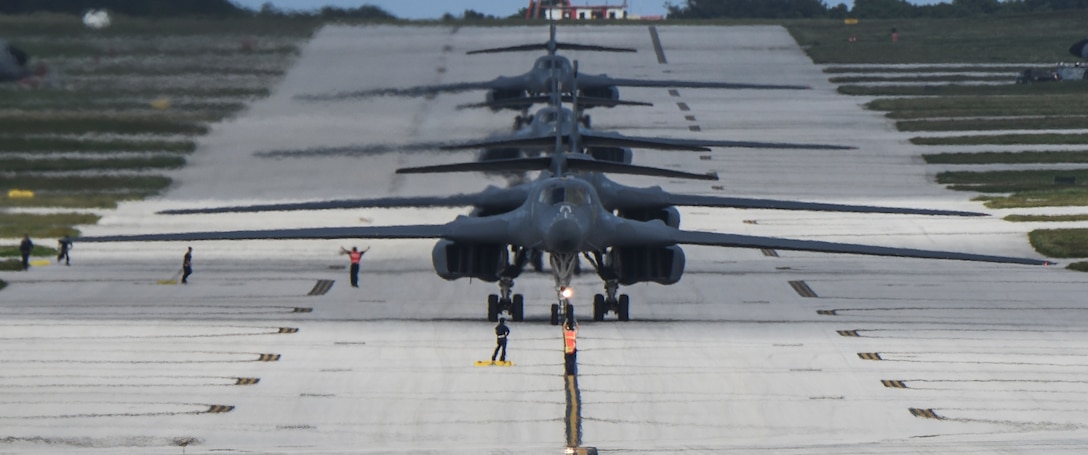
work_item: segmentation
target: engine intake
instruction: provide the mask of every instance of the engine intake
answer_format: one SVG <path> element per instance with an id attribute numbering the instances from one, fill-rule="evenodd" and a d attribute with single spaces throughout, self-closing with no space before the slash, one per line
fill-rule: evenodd
<path id="1" fill-rule="evenodd" d="M 441 240 L 435 246 L 432 253 L 432 258 L 435 271 L 442 279 L 453 280 L 466 277 L 479 279 L 489 282 L 496 282 L 508 263 L 508 252 L 505 244 L 488 244 L 460 243 L 447 240 Z"/>
<path id="2" fill-rule="evenodd" d="M 679 281 L 683 273 L 685 265 L 685 255 L 679 246 L 674 245 L 666 247 L 637 247 L 615 248 L 610 252 L 611 263 L 619 283 L 623 285 L 630 285 L 641 282 L 654 282 L 666 285 L 673 284 Z"/>

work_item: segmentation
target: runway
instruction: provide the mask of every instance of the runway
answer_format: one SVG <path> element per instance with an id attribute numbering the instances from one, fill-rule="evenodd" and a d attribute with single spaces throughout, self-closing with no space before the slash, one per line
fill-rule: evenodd
<path id="1" fill-rule="evenodd" d="M 546 323 L 554 292 L 550 276 L 525 273 L 515 286 L 526 298 L 526 321 L 511 324 L 509 367 L 476 367 L 494 348 L 492 325 L 484 319 L 490 283 L 440 280 L 431 269 L 431 241 L 369 241 L 359 289 L 350 288 L 338 241 L 194 242 L 194 274 L 189 285 L 159 285 L 178 269 L 186 244 L 77 244 L 70 267 L 52 265 L 2 276 L 10 284 L 0 295 L 0 453 L 371 453 L 375 454 L 560 453 L 571 444 L 605 453 L 768 454 L 1079 453 L 1088 443 L 1088 341 L 1081 275 L 1058 268 L 685 246 L 689 264 L 680 284 L 630 286 L 632 322 L 589 321 L 590 298 L 602 285 L 593 273 L 574 280 L 580 325 L 577 388 L 563 377 L 562 332 Z M 371 224 L 444 223 L 464 210 L 361 210 L 282 214 L 158 216 L 159 209 L 321 199 L 473 191 L 505 181 L 474 175 L 393 176 L 397 167 L 465 161 L 474 153 L 373 152 L 400 145 L 473 139 L 510 130 L 513 112 L 457 110 L 455 105 L 482 100 L 481 91 L 425 98 L 383 98 L 322 103 L 299 101 L 295 95 L 488 79 L 527 71 L 538 53 L 464 56 L 469 49 L 545 41 L 547 27 L 329 27 L 316 34 L 274 93 L 233 120 L 215 125 L 163 198 L 122 205 L 84 235 Z M 857 145 L 848 151 L 716 149 L 712 152 L 636 152 L 635 164 L 721 174 L 720 183 L 625 177 L 616 180 L 677 192 L 981 211 L 984 207 L 936 184 L 917 147 L 877 112 L 864 111 L 862 98 L 841 96 L 781 27 L 656 26 L 662 56 L 655 52 L 649 27 L 559 27 L 560 41 L 638 48 L 635 54 L 564 53 L 579 60 L 582 72 L 616 76 L 811 85 L 807 91 L 621 89 L 622 97 L 655 105 L 591 110 L 594 128 L 642 136 Z M 682 211 L 684 228 L 1036 258 L 1022 224 L 991 218 L 949 219 L 909 216 L 696 209 Z M 307 151 L 318 156 L 268 158 L 269 151 Z M 367 153 L 324 153 L 349 148 Z"/>

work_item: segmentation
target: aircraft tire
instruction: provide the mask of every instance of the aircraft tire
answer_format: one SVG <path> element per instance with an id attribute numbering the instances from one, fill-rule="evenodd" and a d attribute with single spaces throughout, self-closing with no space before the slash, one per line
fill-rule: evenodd
<path id="1" fill-rule="evenodd" d="M 511 308 L 511 315 L 513 321 L 522 321 L 524 317 L 524 298 L 522 294 L 514 294 L 512 299 Z"/>
<path id="2" fill-rule="evenodd" d="M 604 295 L 600 294 L 594 294 L 593 307 L 594 321 L 602 321 L 604 320 L 607 309 Z"/>
<path id="3" fill-rule="evenodd" d="M 559 325 L 559 304 L 551 304 L 550 324 L 554 326 Z"/>
<path id="4" fill-rule="evenodd" d="M 629 296 L 626 294 L 620 294 L 618 301 L 618 306 L 617 311 L 619 321 L 629 321 Z"/>
<path id="5" fill-rule="evenodd" d="M 497 322 L 498 318 L 499 308 L 499 296 L 495 294 L 490 294 L 488 297 L 488 310 L 487 317 L 490 322 Z"/>

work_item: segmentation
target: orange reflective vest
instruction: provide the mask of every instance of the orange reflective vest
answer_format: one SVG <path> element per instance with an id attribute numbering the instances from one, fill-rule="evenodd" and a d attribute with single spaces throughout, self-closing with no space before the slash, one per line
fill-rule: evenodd
<path id="1" fill-rule="evenodd" d="M 575 353 L 576 349 L 576 336 L 577 332 L 576 330 L 564 329 L 564 350 L 565 354 L 571 354 Z"/>
<path id="2" fill-rule="evenodd" d="M 352 252 L 348 252 L 349 258 L 352 264 L 359 264 L 364 252 L 354 251 L 350 251 Z"/>

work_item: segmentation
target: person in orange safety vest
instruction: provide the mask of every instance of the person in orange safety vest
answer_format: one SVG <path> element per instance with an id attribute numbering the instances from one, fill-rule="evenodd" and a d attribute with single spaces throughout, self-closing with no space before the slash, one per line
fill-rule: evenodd
<path id="1" fill-rule="evenodd" d="M 577 323 L 569 321 L 563 326 L 564 342 L 564 354 L 566 374 L 571 375 L 577 374 L 577 363 L 576 358 L 577 350 L 576 345 L 577 329 Z"/>
<path id="2" fill-rule="evenodd" d="M 358 275 L 360 267 L 360 261 L 362 257 L 369 249 L 369 247 L 361 251 L 354 247 L 349 251 L 341 247 L 341 254 L 348 254 L 351 262 L 350 271 L 350 278 L 351 286 L 357 288 L 358 286 Z"/>

